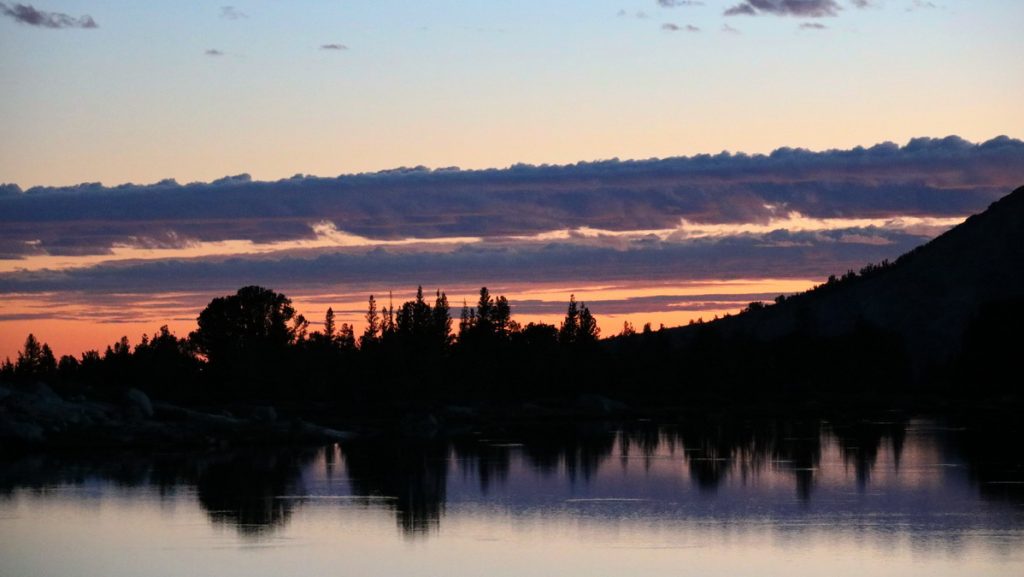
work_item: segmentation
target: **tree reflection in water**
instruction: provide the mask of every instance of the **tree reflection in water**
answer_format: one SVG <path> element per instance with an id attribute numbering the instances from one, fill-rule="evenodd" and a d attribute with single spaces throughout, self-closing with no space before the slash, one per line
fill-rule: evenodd
<path id="1" fill-rule="evenodd" d="M 1024 496 L 1024 460 L 1015 423 L 977 427 L 930 427 L 925 440 L 908 440 L 908 428 L 919 426 L 905 419 L 832 421 L 755 419 L 730 421 L 711 416 L 663 426 L 644 422 L 516 427 L 436 439 L 377 437 L 352 440 L 339 447 L 303 449 L 253 449 L 192 454 L 109 455 L 31 455 L 3 460 L 0 469 L 0 499 L 22 489 L 43 493 L 60 485 L 83 485 L 100 481 L 120 487 L 154 487 L 162 497 L 192 492 L 213 523 L 234 527 L 243 536 L 258 537 L 286 525 L 296 509 L 323 491 L 339 491 L 393 512 L 401 532 L 411 537 L 437 530 L 446 512 L 451 482 L 472 479 L 480 501 L 496 491 L 504 491 L 505 507 L 530 506 L 535 485 L 556 486 L 566 495 L 588 494 L 600 475 L 617 466 L 630 482 L 653 482 L 642 476 L 666 460 L 675 478 L 662 482 L 664 491 L 686 491 L 686 479 L 697 492 L 687 498 L 711 500 L 725 484 L 736 481 L 756 499 L 756 480 L 767 472 L 791 481 L 798 502 L 812 504 L 823 466 L 839 466 L 852 470 L 854 487 L 862 494 L 871 484 L 882 452 L 888 455 L 886 465 L 897 473 L 909 443 L 935 445 L 941 459 L 962 462 L 967 466 L 966 481 L 975 484 L 981 497 L 1018 506 Z M 823 465 L 823 454 L 832 447 L 832 463 Z M 306 486 L 309 478 L 325 480 L 321 487 Z"/>

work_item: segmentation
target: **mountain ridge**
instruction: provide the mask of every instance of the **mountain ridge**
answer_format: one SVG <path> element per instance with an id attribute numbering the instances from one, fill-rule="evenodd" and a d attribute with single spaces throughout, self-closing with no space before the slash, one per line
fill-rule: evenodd
<path id="1" fill-rule="evenodd" d="M 896 335 L 904 346 L 915 374 L 947 362 L 959 353 L 966 329 L 986 304 L 1024 298 L 1024 187 L 1019 187 L 981 212 L 929 242 L 901 256 L 894 262 L 862 269 L 862 274 L 850 273 L 806 292 L 783 299 L 771 306 L 753 306 L 742 314 L 699 325 L 672 329 L 674 339 L 685 346 L 699 333 L 711 331 L 719 338 L 760 342 L 776 341 L 797 334 L 818 338 L 830 338 L 850 334 L 864 326 Z"/>

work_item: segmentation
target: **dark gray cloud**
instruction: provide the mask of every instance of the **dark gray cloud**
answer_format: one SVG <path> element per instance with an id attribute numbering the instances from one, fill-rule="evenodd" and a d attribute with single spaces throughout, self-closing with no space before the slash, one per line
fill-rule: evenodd
<path id="1" fill-rule="evenodd" d="M 343 44 L 333 43 L 328 44 L 323 44 L 319 47 L 323 50 L 330 50 L 341 51 L 348 50 L 348 46 Z"/>
<path id="2" fill-rule="evenodd" d="M 733 6 L 725 10 L 724 14 L 725 16 L 748 15 L 752 16 L 757 15 L 757 11 L 750 5 L 745 3 Z"/>
<path id="3" fill-rule="evenodd" d="M 926 240 L 923 236 L 871 227 L 811 232 L 774 231 L 769 233 L 686 239 L 637 238 L 626 242 L 492 242 L 464 245 L 445 251 L 395 247 L 322 251 L 312 254 L 182 259 L 104 264 L 85 268 L 51 271 L 0 273 L 0 293 L 25 293 L 75 291 L 93 293 L 150 293 L 205 290 L 232 290 L 247 283 L 300 288 L 347 285 L 440 286 L 483 284 L 488 286 L 529 282 L 600 283 L 618 281 L 664 281 L 761 278 L 820 278 L 830 273 L 860 268 L 864 264 L 893 258 Z"/>
<path id="4" fill-rule="evenodd" d="M 40 11 L 30 5 L 16 3 L 9 5 L 0 1 L 0 13 L 20 23 L 32 26 L 55 29 L 70 28 L 78 28 L 89 29 L 98 28 L 97 24 L 91 16 L 85 15 L 76 18 L 65 13 Z"/>
<path id="5" fill-rule="evenodd" d="M 503 237 L 585 227 L 621 231 L 675 228 L 681 219 L 703 223 L 765 222 L 793 211 L 815 218 L 877 218 L 895 216 L 960 216 L 976 212 L 1024 182 L 1024 142 L 1003 136 L 978 145 L 952 137 L 913 139 L 903 147 L 889 142 L 866 148 L 817 152 L 783 147 L 767 155 L 721 154 L 636 161 L 611 160 L 559 166 L 516 165 L 506 169 L 475 170 L 410 168 L 329 178 L 299 176 L 272 182 L 257 182 L 244 174 L 206 183 L 180 184 L 170 179 L 154 184 L 105 187 L 96 182 L 57 188 L 37 187 L 22 191 L 12 184 L 0 188 L 0 255 L 105 254 L 117 243 L 142 246 L 179 247 L 193 242 L 247 239 L 259 243 L 315 237 L 311 224 L 328 220 L 342 231 L 374 239 L 465 237 Z"/>
<path id="6" fill-rule="evenodd" d="M 225 54 L 224 52 L 218 49 L 208 49 L 203 53 L 207 56 L 216 57 L 224 56 Z"/>
<path id="7" fill-rule="evenodd" d="M 745 0 L 724 11 L 724 15 L 728 16 L 741 15 L 753 15 L 768 14 L 780 16 L 816 17 L 836 16 L 842 8 L 835 0 Z"/>
<path id="8" fill-rule="evenodd" d="M 247 14 L 239 10 L 233 6 L 222 6 L 220 9 L 220 17 L 224 19 L 231 20 L 239 20 L 248 18 Z"/>
<path id="9" fill-rule="evenodd" d="M 666 23 L 662 25 L 662 29 L 666 31 L 673 32 L 681 31 L 692 32 L 699 32 L 700 28 L 689 24 L 681 26 L 673 23 Z"/>

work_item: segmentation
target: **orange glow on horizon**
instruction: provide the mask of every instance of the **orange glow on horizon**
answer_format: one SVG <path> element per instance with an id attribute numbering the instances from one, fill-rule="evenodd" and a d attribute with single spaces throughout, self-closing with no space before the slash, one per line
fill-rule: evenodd
<path id="1" fill-rule="evenodd" d="M 638 332 L 648 321 L 653 328 L 679 326 L 701 318 L 705 320 L 737 312 L 748 303 L 741 300 L 726 301 L 701 295 L 746 295 L 789 294 L 809 289 L 815 282 L 803 279 L 743 279 L 669 282 L 657 284 L 611 284 L 570 287 L 563 284 L 492 286 L 491 294 L 507 296 L 512 306 L 513 319 L 524 326 L 531 321 L 559 325 L 571 293 L 579 302 L 588 303 L 598 322 L 603 338 L 618 334 L 627 320 Z M 50 345 L 57 357 L 68 354 L 78 357 L 85 351 L 95 349 L 101 351 L 126 335 L 134 346 L 143 334 L 151 335 L 162 325 L 167 325 L 177 336 L 185 336 L 195 328 L 195 319 L 209 300 L 220 294 L 192 293 L 170 293 L 155 295 L 103 295 L 95 296 L 52 294 L 6 296 L 4 314 L 9 318 L 0 321 L 0 360 L 7 357 L 15 360 L 29 332 Z M 291 298 L 295 309 L 310 321 L 310 332 L 318 330 L 327 308 L 334 308 L 337 323 L 352 324 L 358 335 L 363 328 L 368 295 L 375 293 L 379 309 L 389 305 L 388 291 L 368 290 L 364 287 L 340 287 L 336 291 L 280 290 Z M 455 331 L 463 302 L 474 307 L 480 288 L 463 286 L 447 292 Z M 415 289 L 392 293 L 395 307 L 415 296 Z M 614 312 L 601 311 L 601 301 L 614 301 Z M 662 297 L 656 302 L 629 302 L 643 297 Z M 527 312 L 516 309 L 527 306 L 552 312 Z M 435 290 L 424 288 L 426 298 L 432 304 Z"/>

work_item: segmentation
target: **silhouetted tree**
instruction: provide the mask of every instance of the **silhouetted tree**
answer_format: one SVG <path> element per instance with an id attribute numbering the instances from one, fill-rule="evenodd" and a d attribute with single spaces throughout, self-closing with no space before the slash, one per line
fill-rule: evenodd
<path id="1" fill-rule="evenodd" d="M 579 324 L 579 309 L 574 295 L 571 295 L 567 310 L 567 313 L 559 331 L 559 341 L 563 344 L 569 344 L 574 343 L 578 334 Z"/>
<path id="2" fill-rule="evenodd" d="M 335 316 L 333 308 L 329 307 L 325 313 L 324 328 L 324 334 L 328 340 L 333 340 L 335 337 L 336 326 L 335 328 Z"/>
<path id="3" fill-rule="evenodd" d="M 56 370 L 56 360 L 50 348 L 47 344 L 39 342 L 33 334 L 28 334 L 23 349 L 18 355 L 17 363 L 14 368 L 15 377 L 24 380 L 45 378 L 52 375 Z"/>
<path id="4" fill-rule="evenodd" d="M 499 296 L 495 301 L 492 317 L 491 324 L 496 335 L 502 338 L 507 338 L 513 329 L 511 318 L 511 307 L 505 296 Z"/>
<path id="5" fill-rule="evenodd" d="M 405 302 L 399 310 L 396 323 L 398 333 L 406 345 L 421 346 L 428 341 L 433 328 L 433 318 L 430 305 L 426 303 L 421 286 L 417 290 L 415 300 Z"/>
<path id="6" fill-rule="evenodd" d="M 353 326 L 343 322 L 335 339 L 336 342 L 339 347 L 344 350 L 356 350 L 356 341 Z"/>
<path id="7" fill-rule="evenodd" d="M 378 316 L 376 301 L 373 295 L 370 295 L 368 301 L 368 309 L 365 317 L 367 325 L 360 339 L 360 346 L 364 349 L 375 344 L 379 341 L 381 329 L 381 320 L 379 314 Z"/>
<path id="8" fill-rule="evenodd" d="M 520 337 L 526 347 L 532 351 L 552 351 L 557 347 L 559 330 L 555 326 L 548 324 L 530 322 L 520 331 Z"/>
<path id="9" fill-rule="evenodd" d="M 13 363 L 8 356 L 0 365 L 0 381 L 13 381 L 15 377 L 15 368 Z"/>
<path id="10" fill-rule="evenodd" d="M 131 355 L 129 377 L 126 385 L 141 387 L 149 393 L 158 397 L 179 400 L 193 400 L 198 393 L 196 385 L 199 375 L 200 364 L 193 351 L 188 339 L 176 337 L 165 324 L 155 332 L 151 340 L 144 336 Z"/>
<path id="11" fill-rule="evenodd" d="M 189 335 L 196 350 L 208 359 L 212 372 L 212 385 L 221 390 L 243 387 L 250 394 L 275 396 L 284 392 L 282 388 L 295 380 L 288 374 L 294 368 L 288 360 L 291 345 L 304 340 L 307 324 L 304 318 L 296 313 L 289 299 L 284 295 L 259 286 L 249 286 L 241 289 L 234 295 L 216 298 L 199 314 L 197 330 Z"/>
<path id="12" fill-rule="evenodd" d="M 486 287 L 480 288 L 480 296 L 478 300 L 476 311 L 476 324 L 482 332 L 491 332 L 491 325 L 494 308 L 494 301 Z"/>
<path id="13" fill-rule="evenodd" d="M 295 341 L 301 341 L 306 339 L 309 323 L 305 317 L 300 314 L 296 314 L 292 320 L 291 332 Z"/>
<path id="14" fill-rule="evenodd" d="M 475 309 L 470 308 L 464 300 L 460 317 L 459 330 L 459 340 L 461 341 L 475 325 L 476 317 Z"/>
<path id="15" fill-rule="evenodd" d="M 120 340 L 112 345 L 108 345 L 104 354 L 104 360 L 108 362 L 124 362 L 131 358 L 131 347 L 130 342 L 127 336 L 122 336 Z"/>
<path id="16" fill-rule="evenodd" d="M 594 343 L 599 339 L 600 330 L 594 318 L 586 305 L 582 304 L 579 318 L 578 331 L 576 341 L 580 343 Z"/>
<path id="17" fill-rule="evenodd" d="M 80 366 L 78 359 L 71 355 L 62 355 L 58 361 L 57 369 L 62 378 L 73 378 L 76 374 Z"/>
<path id="18" fill-rule="evenodd" d="M 632 336 L 636 334 L 636 332 L 632 324 L 628 321 L 624 321 L 622 330 L 619 334 L 620 337 L 628 337 Z"/>
<path id="19" fill-rule="evenodd" d="M 464 305 L 460 322 L 460 329 L 459 340 L 461 344 L 483 347 L 488 347 L 500 342 L 508 342 L 511 335 L 519 329 L 518 324 L 511 320 L 511 307 L 506 297 L 502 296 L 494 298 L 486 287 L 482 287 L 476 308 L 472 309 Z"/>
<path id="20" fill-rule="evenodd" d="M 382 312 L 381 335 L 381 340 L 384 341 L 392 337 L 396 333 L 397 329 L 395 319 L 395 315 L 393 299 L 389 290 L 389 306 L 383 308 Z"/>
<path id="21" fill-rule="evenodd" d="M 448 300 L 445 294 L 437 289 L 435 303 L 432 312 L 432 328 L 435 340 L 444 348 L 451 344 L 452 337 L 451 332 L 451 326 L 452 322 Z"/>
<path id="22" fill-rule="evenodd" d="M 291 324 L 297 318 L 290 299 L 283 295 L 259 286 L 249 286 L 238 290 L 235 295 L 215 298 L 198 316 L 198 329 L 190 334 L 190 339 L 198 351 L 213 364 L 273 351 L 280 351 L 296 340 L 297 325 Z"/>

